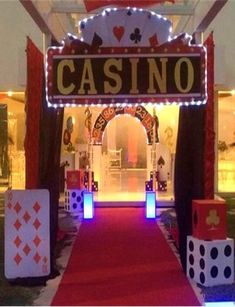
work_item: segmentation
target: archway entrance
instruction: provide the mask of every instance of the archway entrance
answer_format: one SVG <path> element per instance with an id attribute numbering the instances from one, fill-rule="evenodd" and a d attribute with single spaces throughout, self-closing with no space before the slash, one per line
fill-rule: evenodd
<path id="1" fill-rule="evenodd" d="M 135 117 L 137 119 L 141 122 L 146 132 L 148 141 L 148 144 L 152 144 L 153 140 L 153 136 L 154 118 L 143 106 L 139 105 L 135 107 L 108 107 L 106 108 L 100 113 L 95 122 L 92 133 L 94 144 L 101 144 L 104 131 L 106 127 L 110 120 L 111 120 L 116 116 L 123 115 L 123 114 Z"/>
<path id="2" fill-rule="evenodd" d="M 103 199 L 111 199 L 116 198 L 123 201 L 142 199 L 142 196 L 145 190 L 145 182 L 147 179 L 147 139 L 145 131 L 140 123 L 136 118 L 125 115 L 121 115 L 112 119 L 104 132 L 102 146 L 103 165 L 102 180 L 103 184 L 101 188 Z"/>
<path id="3" fill-rule="evenodd" d="M 152 168 L 153 149 L 152 140 L 153 134 L 152 123 L 154 120 L 152 106 L 137 106 L 139 107 L 123 108 L 104 108 L 98 115 L 96 112 L 92 134 L 94 142 L 94 162 L 93 167 L 96 179 L 99 183 L 99 190 L 95 197 L 99 201 L 112 201 L 116 200 L 125 201 L 138 201 L 143 202 L 145 199 L 145 182 L 149 179 L 149 175 Z M 156 110 L 158 125 L 157 135 L 156 139 L 157 143 L 156 147 L 157 151 L 157 161 L 160 164 L 156 166 L 161 169 L 166 173 L 167 186 L 166 191 L 158 191 L 158 199 L 165 205 L 169 205 L 173 199 L 173 169 L 178 121 L 178 116 L 179 108 L 175 105 L 161 107 L 159 105 Z M 163 161 L 163 166 L 160 161 Z"/>
<path id="4" fill-rule="evenodd" d="M 144 200 L 145 182 L 147 179 L 147 170 L 151 162 L 151 150 L 153 138 L 154 117 L 142 106 L 136 107 L 107 107 L 99 114 L 94 124 L 92 133 L 95 150 L 95 157 L 93 166 L 96 174 L 100 173 L 99 179 L 100 185 L 100 192 L 98 196 L 99 201 L 113 200 L 116 199 L 123 201 L 138 200 Z M 100 163 L 96 156 L 101 155 Z"/>

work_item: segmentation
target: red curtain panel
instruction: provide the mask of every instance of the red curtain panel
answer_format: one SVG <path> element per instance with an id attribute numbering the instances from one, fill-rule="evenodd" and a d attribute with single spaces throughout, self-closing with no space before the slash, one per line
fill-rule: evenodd
<path id="1" fill-rule="evenodd" d="M 42 95 L 43 69 L 43 55 L 30 38 L 27 38 L 27 76 L 26 99 L 25 109 L 26 113 L 26 126 L 25 147 L 26 169 L 26 189 L 31 189 L 38 188 L 39 172 L 39 132 L 40 118 Z"/>
<path id="2" fill-rule="evenodd" d="M 205 153 L 204 151 L 205 159 L 204 177 L 205 179 L 204 187 L 205 199 L 214 199 L 214 167 L 215 159 L 214 144 L 215 140 L 214 121 L 214 47 L 213 32 L 212 31 L 204 43 L 204 45 L 207 49 L 207 89 L 208 97 L 206 106 L 205 125 Z"/>
<path id="3" fill-rule="evenodd" d="M 152 6 L 166 2 L 170 2 L 174 3 L 176 1 L 174 0 L 167 0 L 169 1 L 163 0 L 104 0 L 100 1 L 88 0 L 84 0 L 84 2 L 87 12 L 88 12 L 104 7 L 110 6 L 129 7 L 139 7 L 144 8 L 150 6 Z"/>

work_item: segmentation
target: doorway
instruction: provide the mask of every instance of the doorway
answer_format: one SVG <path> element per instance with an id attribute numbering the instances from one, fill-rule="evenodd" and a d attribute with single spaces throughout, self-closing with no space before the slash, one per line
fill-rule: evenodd
<path id="1" fill-rule="evenodd" d="M 147 179 L 147 138 L 145 130 L 139 120 L 134 117 L 126 115 L 120 115 L 112 119 L 106 128 L 104 133 L 102 147 L 103 166 L 102 179 L 102 193 L 99 198 L 103 200 L 110 200 L 111 197 L 113 200 L 132 201 L 142 199 L 145 189 L 145 182 Z"/>

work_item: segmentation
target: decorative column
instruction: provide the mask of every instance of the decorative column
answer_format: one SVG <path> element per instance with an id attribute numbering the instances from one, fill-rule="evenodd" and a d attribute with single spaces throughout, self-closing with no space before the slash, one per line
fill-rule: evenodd
<path id="1" fill-rule="evenodd" d="M 146 154 L 147 164 L 147 174 L 149 175 L 152 169 L 152 144 L 149 144 L 146 146 L 147 150 Z"/>
<path id="2" fill-rule="evenodd" d="M 102 157 L 102 145 L 93 145 L 93 165 L 94 177 L 94 181 L 96 181 L 98 182 L 98 186 L 101 187 L 102 185 L 101 186 L 102 175 L 101 177 L 102 171 L 102 167 L 101 163 Z"/>

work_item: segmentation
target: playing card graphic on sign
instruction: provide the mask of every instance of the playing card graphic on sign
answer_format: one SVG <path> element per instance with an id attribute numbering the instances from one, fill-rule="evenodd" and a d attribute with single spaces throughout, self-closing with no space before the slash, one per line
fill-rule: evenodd
<path id="1" fill-rule="evenodd" d="M 149 13 L 148 15 L 148 19 L 143 30 L 143 45 L 155 47 L 154 46 L 160 45 L 168 41 L 168 39 L 170 35 L 170 29 L 171 25 L 170 21 L 159 16 L 155 14 Z"/>
<path id="2" fill-rule="evenodd" d="M 156 156 L 157 170 L 159 173 L 159 180 L 162 181 L 166 181 L 170 178 L 171 170 L 171 157 L 170 152 L 167 146 L 163 144 L 159 143 L 157 144 L 156 145 Z"/>
<path id="3" fill-rule="evenodd" d="M 8 190 L 5 194 L 5 276 L 9 279 L 46 276 L 50 274 L 50 243 L 49 220 L 49 194 L 48 190 Z"/>
<path id="4" fill-rule="evenodd" d="M 105 9 L 102 14 L 90 18 L 80 23 L 80 28 L 84 42 L 96 47 L 110 47 L 114 46 L 116 47 L 121 46 L 125 47 L 138 46 L 156 46 L 168 41 L 170 33 L 171 22 L 168 20 L 150 11 L 146 10 L 130 8 L 123 9 Z"/>
<path id="5" fill-rule="evenodd" d="M 146 11 L 136 11 L 134 12 L 130 10 L 126 11 L 127 17 L 125 31 L 125 33 L 123 37 L 122 45 L 125 46 L 142 46 L 143 36 L 143 30 L 145 26 L 145 24 L 147 20 L 148 12 Z"/>
<path id="6" fill-rule="evenodd" d="M 108 31 L 108 36 L 109 46 L 123 46 L 123 39 L 125 35 L 126 28 L 126 24 L 128 16 L 126 10 L 119 9 L 121 10 L 114 11 L 110 11 L 106 14 L 105 19 L 106 24 Z"/>

